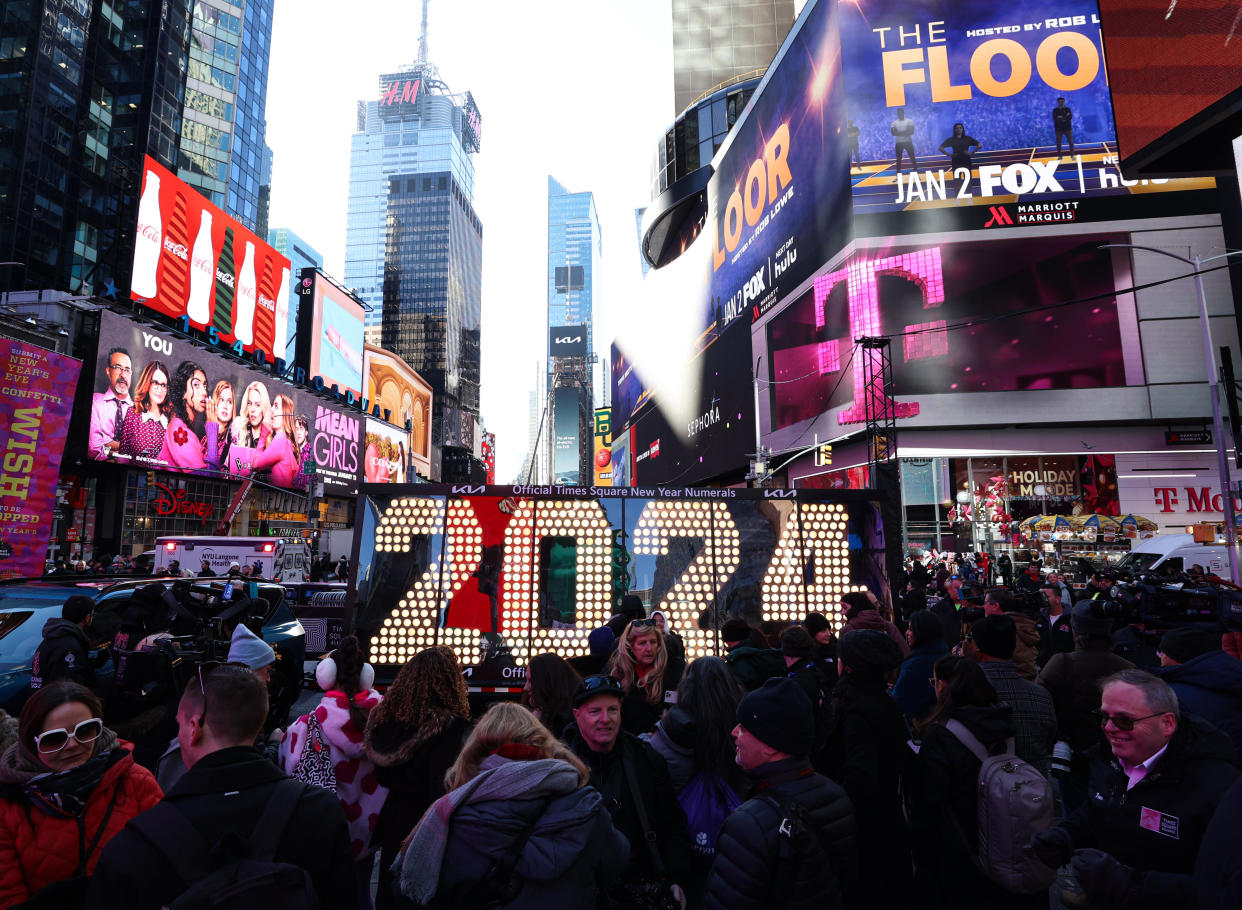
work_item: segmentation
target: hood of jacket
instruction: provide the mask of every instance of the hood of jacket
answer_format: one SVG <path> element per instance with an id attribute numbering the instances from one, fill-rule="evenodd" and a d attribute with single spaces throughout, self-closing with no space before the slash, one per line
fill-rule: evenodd
<path id="1" fill-rule="evenodd" d="M 886 622 L 874 608 L 861 610 L 846 622 L 841 632 L 861 630 L 871 630 L 887 632 Z"/>
<path id="2" fill-rule="evenodd" d="M 497 858 L 534 821 L 534 828 L 515 868 L 518 874 L 530 880 L 550 882 L 562 877 L 573 867 L 590 841 L 596 821 L 596 813 L 603 810 L 603 797 L 592 787 L 582 787 L 567 793 L 547 798 L 493 800 L 468 804 L 459 808 L 453 815 L 453 835 L 467 841 L 473 850 Z"/>
<path id="3" fill-rule="evenodd" d="M 44 640 L 56 637 L 70 637 L 75 638 L 85 647 L 89 648 L 90 641 L 84 630 L 75 623 L 59 617 L 54 617 L 45 621 L 42 631 L 42 636 Z"/>
<path id="4" fill-rule="evenodd" d="M 1012 716 L 1012 708 L 1005 704 L 984 707 L 974 706 L 965 706 L 958 708 L 953 712 L 952 717 L 960 721 L 984 746 L 991 746 L 1015 736 L 1016 731 Z"/>
<path id="5" fill-rule="evenodd" d="M 1242 662 L 1219 650 L 1201 655 L 1181 664 L 1160 668 L 1156 674 L 1171 684 L 1180 684 L 1206 690 L 1231 698 L 1242 700 Z"/>
<path id="6" fill-rule="evenodd" d="M 397 719 L 382 720 L 376 723 L 372 714 L 368 719 L 363 742 L 366 754 L 377 767 L 393 767 L 409 762 L 422 747 L 446 731 L 458 727 L 463 734 L 468 721 L 447 710 L 433 710 L 428 713 L 428 720 L 417 728 L 408 726 Z"/>
<path id="7" fill-rule="evenodd" d="M 20 742 L 14 742 L 0 757 L 0 785 L 24 785 L 34 777 L 54 773 L 39 760 L 36 753 L 28 746 Z M 111 729 L 104 727 L 102 733 L 95 741 L 91 754 L 92 758 L 114 749 L 122 742 Z M 130 751 L 126 743 L 125 753 L 129 755 Z"/>
<path id="8" fill-rule="evenodd" d="M 324 696 L 319 706 L 326 711 L 326 717 L 320 716 L 320 723 L 325 737 L 332 745 L 349 758 L 362 758 L 365 752 L 363 743 L 364 731 L 355 725 L 349 711 L 349 702 L 344 692 L 337 690 L 329 690 Z M 382 696 L 374 690 L 355 694 L 354 702 L 365 714 L 381 702 Z"/>
<path id="9" fill-rule="evenodd" d="M 1036 621 L 1025 613 L 1015 612 L 1005 613 L 1016 625 L 1018 641 L 1028 646 L 1034 646 L 1039 643 L 1040 635 Z"/>
<path id="10" fill-rule="evenodd" d="M 678 706 L 674 706 L 665 712 L 658 724 L 670 741 L 680 747 L 693 749 L 695 742 L 695 736 L 694 719 L 687 711 Z"/>
<path id="11" fill-rule="evenodd" d="M 949 654 L 950 650 L 948 645 L 942 638 L 938 640 L 926 643 L 912 649 L 903 662 L 908 662 L 917 658 L 922 659 L 926 659 L 930 658 L 933 662 L 941 657 Z"/>

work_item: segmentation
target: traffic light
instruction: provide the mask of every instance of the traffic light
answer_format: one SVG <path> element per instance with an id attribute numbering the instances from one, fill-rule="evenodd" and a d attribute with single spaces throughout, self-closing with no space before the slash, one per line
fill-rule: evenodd
<path id="1" fill-rule="evenodd" d="M 815 458 L 815 465 L 823 467 L 832 465 L 832 444 L 822 444 L 816 449 Z"/>

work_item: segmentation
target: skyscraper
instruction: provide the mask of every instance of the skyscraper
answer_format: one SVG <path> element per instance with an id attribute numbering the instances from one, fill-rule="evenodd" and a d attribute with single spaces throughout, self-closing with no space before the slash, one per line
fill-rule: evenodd
<path id="1" fill-rule="evenodd" d="M 278 251 L 290 259 L 291 263 L 289 297 L 288 330 L 283 349 L 277 339 L 277 354 L 292 362 L 294 354 L 294 341 L 296 337 L 297 319 L 300 299 L 297 292 L 297 278 L 303 268 L 323 268 L 323 257 L 311 245 L 287 228 L 273 228 L 267 234 L 268 242 Z"/>
<path id="2" fill-rule="evenodd" d="M 177 165 L 190 37 L 190 0 L 171 0 L 159 5 L 107 2 L 93 4 L 46 1 L 4 5 L 0 43 L 0 133 L 0 260 L 18 265 L 0 266 L 0 289 L 49 288 L 77 293 L 85 289 L 123 296 L 128 287 L 144 153 L 170 169 Z"/>
<path id="3" fill-rule="evenodd" d="M 700 96 L 726 81 L 765 69 L 784 40 L 796 18 L 794 0 L 672 0 L 672 19 L 675 113 L 679 114 Z"/>
<path id="4" fill-rule="evenodd" d="M 398 354 L 431 384 L 434 392 L 433 443 L 442 449 L 442 479 L 460 479 L 467 473 L 477 444 L 479 404 L 482 224 L 473 207 L 474 180 L 473 155 L 479 148 L 480 118 L 471 94 L 453 95 L 430 63 L 419 62 L 379 78 L 379 99 L 358 104 L 358 132 L 353 136 L 346 243 L 345 283 L 373 308 L 367 316 L 367 339 Z"/>
<path id="5" fill-rule="evenodd" d="M 591 463 L 591 423 L 594 405 L 593 374 L 594 277 L 601 258 L 601 232 L 592 192 L 572 193 L 550 176 L 548 186 L 548 398 L 551 408 L 548 426 L 552 481 L 571 484 L 588 483 Z"/>
<path id="6" fill-rule="evenodd" d="M 193 0 L 193 17 L 178 176 L 248 228 L 265 236 L 267 219 L 267 193 L 261 189 L 270 185 L 271 151 L 266 144 L 266 99 L 268 64 L 274 0 Z"/>

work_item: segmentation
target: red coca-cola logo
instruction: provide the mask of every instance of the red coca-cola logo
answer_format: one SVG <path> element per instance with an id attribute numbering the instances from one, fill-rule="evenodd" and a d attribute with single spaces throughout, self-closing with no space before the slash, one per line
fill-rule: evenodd
<path id="1" fill-rule="evenodd" d="M 197 257 L 192 260 L 193 267 L 201 271 L 210 275 L 212 271 L 212 264 L 210 260 L 201 257 Z"/>
<path id="2" fill-rule="evenodd" d="M 159 224 L 140 224 L 138 230 L 139 234 L 144 238 L 158 243 L 161 238 L 161 230 Z"/>
<path id="3" fill-rule="evenodd" d="M 181 515 L 197 517 L 205 524 L 214 510 L 214 505 L 208 502 L 188 499 L 186 490 L 173 490 L 155 481 L 151 486 L 163 495 L 158 498 L 150 500 L 150 504 L 158 516 Z"/>

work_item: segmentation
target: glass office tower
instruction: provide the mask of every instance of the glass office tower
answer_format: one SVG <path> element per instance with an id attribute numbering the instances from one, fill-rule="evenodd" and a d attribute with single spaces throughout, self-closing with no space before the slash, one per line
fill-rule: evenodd
<path id="1" fill-rule="evenodd" d="M 675 111 L 678 115 L 702 95 L 727 82 L 759 76 L 772 60 L 794 22 L 796 15 L 794 0 L 672 0 L 672 23 Z"/>
<path id="2" fill-rule="evenodd" d="M 248 228 L 266 235 L 268 193 L 260 190 L 270 184 L 271 152 L 266 143 L 266 99 L 268 66 L 274 0 L 239 0 L 238 4 L 219 0 L 194 0 L 188 79 L 186 86 L 178 176 Z"/>
<path id="3" fill-rule="evenodd" d="M 550 176 L 548 186 L 548 401 L 551 411 L 547 425 L 550 436 L 550 475 L 554 482 L 573 485 L 590 482 L 592 449 L 591 423 L 594 404 L 593 375 L 594 276 L 599 266 L 601 251 L 601 232 L 592 192 L 572 193 Z"/>
<path id="4" fill-rule="evenodd" d="M 267 240 L 275 249 L 290 259 L 292 265 L 289 292 L 288 334 L 285 343 L 283 357 L 290 362 L 294 360 L 297 320 L 300 299 L 297 292 L 297 279 L 303 268 L 323 268 L 323 256 L 303 239 L 287 228 L 272 228 L 267 235 Z"/>

